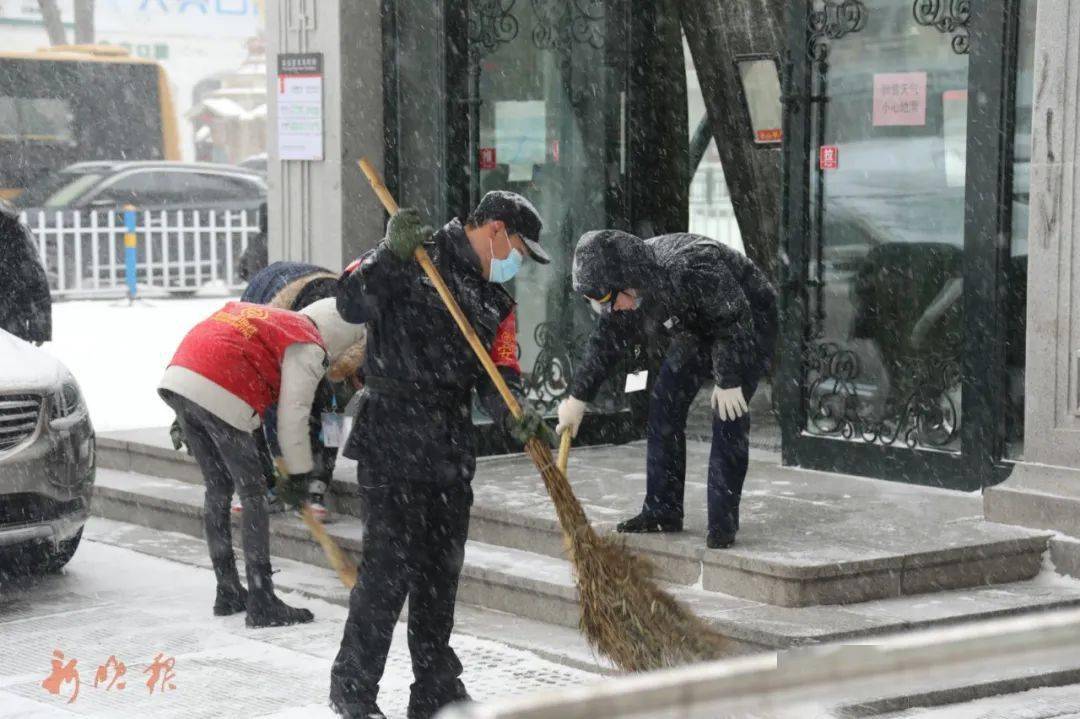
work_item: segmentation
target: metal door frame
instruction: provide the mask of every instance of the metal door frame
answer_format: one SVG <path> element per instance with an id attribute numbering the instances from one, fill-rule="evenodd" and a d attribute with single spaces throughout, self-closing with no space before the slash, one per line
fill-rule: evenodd
<path id="1" fill-rule="evenodd" d="M 1008 244 L 996 241 L 1011 232 L 1012 162 L 1019 0 L 1003 0 L 999 3 L 972 3 L 970 18 L 936 25 L 956 52 L 969 55 L 967 159 L 963 273 L 963 320 L 961 452 L 909 449 L 901 440 L 891 446 L 803 434 L 808 407 L 804 385 L 808 316 L 808 260 L 813 231 L 810 171 L 817 158 L 818 138 L 812 137 L 812 106 L 828 99 L 811 96 L 813 66 L 829 43 L 851 41 L 843 36 L 857 32 L 869 11 L 861 0 L 798 0 L 790 4 L 784 82 L 783 206 L 781 220 L 781 346 L 777 383 L 784 464 L 971 491 L 1006 479 L 1012 466 L 1004 461 L 1006 376 L 1004 350 L 1007 331 L 1005 269 L 1009 253 Z M 913 14 L 932 5 L 928 0 L 897 0 L 912 3 Z M 938 5 L 950 11 L 957 3 L 946 0 Z"/>

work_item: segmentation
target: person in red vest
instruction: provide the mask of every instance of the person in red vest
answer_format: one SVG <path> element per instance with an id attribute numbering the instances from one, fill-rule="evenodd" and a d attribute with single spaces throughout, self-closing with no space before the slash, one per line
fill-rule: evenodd
<path id="1" fill-rule="evenodd" d="M 364 325 L 347 323 L 338 312 L 333 297 L 312 304 L 297 312 L 233 300 L 188 332 L 171 360 L 157 391 L 175 412 L 206 484 L 204 520 L 209 550 L 218 584 L 213 614 L 223 616 L 247 610 L 246 623 L 249 627 L 279 626 L 313 621 L 309 610 L 287 606 L 273 592 L 269 549 L 269 524 L 264 475 L 257 438 L 267 407 L 277 404 L 277 432 L 291 492 L 302 498 L 314 467 L 309 434 L 309 417 L 317 386 L 330 366 L 364 338 Z M 243 541 L 248 589 L 241 586 L 231 542 L 230 499 L 235 487 L 243 504 Z"/>

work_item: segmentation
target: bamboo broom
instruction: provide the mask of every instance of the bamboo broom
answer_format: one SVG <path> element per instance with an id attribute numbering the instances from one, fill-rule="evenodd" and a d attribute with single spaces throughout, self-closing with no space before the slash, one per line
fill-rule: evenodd
<path id="1" fill-rule="evenodd" d="M 356 583 L 358 576 L 358 569 L 349 557 L 332 538 L 321 521 L 315 517 L 306 501 L 301 503 L 300 512 L 303 521 L 317 542 L 323 550 L 331 566 L 338 575 L 344 585 L 351 590 Z M 289 474 L 281 458 L 276 458 L 274 464 L 281 476 L 285 477 Z"/>
<path id="2" fill-rule="evenodd" d="M 550 447 L 535 437 L 527 442 L 525 449 L 537 467 L 555 507 L 577 583 L 581 609 L 580 626 L 588 641 L 624 671 L 640 671 L 720 657 L 729 651 L 728 641 L 683 607 L 653 581 L 651 564 L 631 554 L 622 543 L 610 537 L 600 537 L 591 526 L 565 475 L 555 464 Z M 521 418 L 522 410 L 424 248 L 419 246 L 414 255 L 433 285 L 514 417 Z M 389 214 L 396 214 L 398 206 L 373 166 L 364 158 L 358 164 Z"/>

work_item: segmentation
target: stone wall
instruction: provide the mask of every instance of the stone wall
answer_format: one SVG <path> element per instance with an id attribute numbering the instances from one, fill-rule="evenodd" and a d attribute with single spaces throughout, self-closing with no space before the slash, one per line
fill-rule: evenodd
<path id="1" fill-rule="evenodd" d="M 1080 0 L 1039 0 L 1037 21 L 1031 169 L 1026 386 L 1025 461 L 1080 468 L 1080 235 L 1077 165 L 1080 130 Z"/>

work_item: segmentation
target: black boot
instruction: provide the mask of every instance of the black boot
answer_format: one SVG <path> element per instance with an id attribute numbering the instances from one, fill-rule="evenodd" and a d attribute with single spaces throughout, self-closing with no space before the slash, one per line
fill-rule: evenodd
<path id="1" fill-rule="evenodd" d="M 707 547 L 711 549 L 723 549 L 728 548 L 734 544 L 735 540 L 735 532 L 729 532 L 714 530 L 708 532 L 706 540 Z"/>
<path id="2" fill-rule="evenodd" d="M 329 706 L 336 714 L 347 719 L 387 719 L 373 698 L 378 692 L 378 686 L 372 691 L 363 690 L 358 682 L 353 678 L 344 679 L 335 671 L 331 673 Z"/>
<path id="3" fill-rule="evenodd" d="M 217 581 L 216 597 L 213 609 L 214 616 L 226 616 L 245 611 L 247 602 L 247 591 L 240 582 L 236 566 L 236 560 L 233 554 L 221 557 L 211 557 Z"/>
<path id="4" fill-rule="evenodd" d="M 439 688 L 435 688 L 414 683 L 411 688 L 409 705 L 407 711 L 407 719 L 431 719 L 444 707 L 453 703 L 471 701 L 471 697 L 460 680 L 454 680 L 451 684 Z"/>
<path id="5" fill-rule="evenodd" d="M 619 533 L 646 533 L 683 532 L 683 524 L 682 519 L 659 516 L 643 511 L 639 515 L 618 524 L 616 528 Z"/>
<path id="6" fill-rule="evenodd" d="M 246 625 L 251 628 L 292 625 L 314 621 L 312 613 L 308 609 L 290 607 L 280 600 L 273 591 L 272 572 L 270 563 L 256 565 L 247 564 L 247 571 L 249 590 L 247 602 Z"/>

